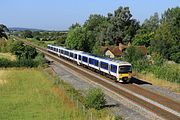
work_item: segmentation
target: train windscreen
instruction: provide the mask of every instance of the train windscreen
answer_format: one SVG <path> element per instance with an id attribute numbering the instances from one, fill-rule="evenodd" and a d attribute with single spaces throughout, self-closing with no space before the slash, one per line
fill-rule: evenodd
<path id="1" fill-rule="evenodd" d="M 130 66 L 120 66 L 119 69 L 119 73 L 127 73 L 132 72 L 132 67 Z"/>

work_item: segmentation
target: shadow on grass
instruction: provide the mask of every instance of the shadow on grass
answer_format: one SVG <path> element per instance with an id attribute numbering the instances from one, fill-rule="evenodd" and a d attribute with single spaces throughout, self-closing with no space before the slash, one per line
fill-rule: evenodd
<path id="1" fill-rule="evenodd" d="M 131 84 L 132 83 L 140 85 L 147 84 L 151 85 L 153 84 L 148 82 L 135 78 L 134 76 L 131 80 Z"/>

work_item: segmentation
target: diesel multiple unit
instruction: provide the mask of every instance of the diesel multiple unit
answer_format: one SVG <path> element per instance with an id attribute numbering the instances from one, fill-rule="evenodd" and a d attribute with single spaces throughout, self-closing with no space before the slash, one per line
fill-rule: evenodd
<path id="1" fill-rule="evenodd" d="M 132 65 L 129 63 L 124 61 L 116 60 L 111 60 L 113 59 L 99 57 L 92 54 L 87 53 L 82 51 L 72 50 L 64 47 L 52 45 L 49 44 L 48 47 L 48 51 L 53 53 L 61 57 L 63 57 L 75 62 L 79 65 L 83 65 L 84 66 L 92 69 L 105 75 L 111 76 L 111 77 L 120 82 L 129 82 L 131 79 L 132 75 Z"/>

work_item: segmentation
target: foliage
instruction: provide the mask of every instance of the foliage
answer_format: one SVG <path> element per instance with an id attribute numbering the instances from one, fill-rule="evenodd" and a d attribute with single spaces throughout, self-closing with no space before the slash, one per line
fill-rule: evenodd
<path id="1" fill-rule="evenodd" d="M 129 7 L 119 7 L 118 9 L 114 11 L 114 16 L 112 13 L 110 16 L 110 20 L 109 20 L 111 24 L 108 27 L 106 33 L 107 31 L 107 39 L 111 40 L 112 42 L 113 40 L 113 44 L 119 45 L 119 43 L 128 44 L 126 43 L 131 42 L 131 40 L 134 36 L 139 27 L 139 22 L 138 22 L 134 19 L 132 18 L 132 14 L 130 12 Z"/>
<path id="2" fill-rule="evenodd" d="M 67 38 L 65 43 L 66 47 L 73 49 L 85 51 L 88 51 L 88 41 L 86 41 L 86 38 L 85 31 L 86 33 L 85 29 L 84 29 L 81 27 L 75 27 L 74 29 L 70 29 L 70 31 L 68 33 Z"/>
<path id="3" fill-rule="evenodd" d="M 45 59 L 45 55 L 42 53 L 38 53 L 34 60 L 38 65 L 42 67 L 43 66 L 45 65 L 46 60 Z"/>
<path id="4" fill-rule="evenodd" d="M 9 30 L 5 25 L 1 24 L 0 25 L 0 38 L 4 37 L 4 38 L 8 39 L 8 37 L 5 32 L 9 32 Z"/>
<path id="5" fill-rule="evenodd" d="M 150 42 L 154 39 L 155 33 L 157 29 L 159 26 L 159 18 L 158 13 L 154 13 L 154 15 L 152 16 L 150 16 L 150 18 L 145 20 L 143 24 L 142 25 L 141 27 L 140 25 L 140 29 L 138 29 L 137 33 L 133 39 L 133 45 L 146 45 L 144 46 L 148 47 L 150 46 Z"/>
<path id="6" fill-rule="evenodd" d="M 135 70 L 140 72 L 141 71 L 146 69 L 148 65 L 147 59 L 144 54 L 143 51 L 134 46 L 131 46 L 127 48 L 125 52 L 123 57 L 125 58 L 123 59 L 131 63 L 132 63 L 133 66 Z"/>
<path id="7" fill-rule="evenodd" d="M 158 53 L 154 53 L 153 52 L 151 60 L 152 58 L 153 61 L 153 65 L 156 66 L 162 66 L 163 65 L 165 61 L 162 56 Z"/>
<path id="8" fill-rule="evenodd" d="M 13 67 L 28 67 L 32 68 L 33 67 L 37 67 L 38 65 L 39 64 L 35 61 L 31 59 L 22 59 L 14 61 L 12 61 L 8 59 L 4 58 L 0 58 L 0 67 L 4 68 Z"/>
<path id="9" fill-rule="evenodd" d="M 180 21 L 179 23 L 180 15 L 180 8 L 178 7 L 174 8 L 172 8 L 165 11 L 162 17 L 160 26 L 157 30 L 155 35 L 155 39 L 152 41 L 151 42 L 151 47 L 154 52 L 157 52 L 161 54 L 165 59 L 172 60 L 178 63 L 180 63 L 180 41 L 179 43 L 180 38 L 179 33 L 180 35 L 180 29 L 179 31 L 180 25 Z"/>
<path id="10" fill-rule="evenodd" d="M 69 28 L 69 30 L 73 29 L 77 27 L 81 27 L 82 26 L 78 23 L 74 23 L 76 24 L 72 24 Z"/>
<path id="11" fill-rule="evenodd" d="M 26 45 L 24 45 L 24 43 L 20 41 L 14 41 L 16 42 L 12 43 L 11 48 L 11 52 L 16 55 L 18 59 L 24 58 L 25 59 L 34 59 L 36 57 L 37 53 L 36 49 L 33 47 Z"/>
<path id="12" fill-rule="evenodd" d="M 135 37 L 133 39 L 133 45 L 140 46 L 145 45 L 147 47 L 151 46 L 150 45 L 150 41 L 153 40 L 154 36 L 154 32 L 152 32 L 150 33 L 139 34 L 135 35 Z"/>
<path id="13" fill-rule="evenodd" d="M 180 69 L 178 67 L 174 67 L 170 65 L 166 64 L 164 64 L 160 66 L 154 66 L 156 65 L 151 66 L 151 70 L 150 71 L 158 78 L 164 79 L 168 81 L 178 83 L 180 84 L 180 76 L 179 71 Z"/>
<path id="14" fill-rule="evenodd" d="M 65 44 L 65 39 L 66 41 L 67 36 L 68 35 L 64 34 L 62 35 L 57 38 L 56 39 L 54 43 L 57 45 L 60 45 L 61 46 Z"/>
<path id="15" fill-rule="evenodd" d="M 92 50 L 92 53 L 99 56 L 103 56 L 101 51 L 100 48 L 100 43 L 98 42 L 96 42 Z"/>
<path id="16" fill-rule="evenodd" d="M 33 38 L 32 31 L 28 30 L 25 30 L 23 33 L 23 37 L 26 38 Z"/>
<path id="17" fill-rule="evenodd" d="M 100 109 L 106 104 L 105 94 L 103 93 L 101 89 L 97 88 L 93 88 L 95 89 L 90 89 L 85 99 L 85 103 L 86 107 L 90 108 L 94 108 L 99 110 Z"/>
<path id="18" fill-rule="evenodd" d="M 159 26 L 160 20 L 159 21 L 159 16 L 157 12 L 155 12 L 153 16 L 150 16 L 150 18 L 145 20 L 141 27 L 140 28 L 137 32 L 141 34 L 146 33 L 151 33 L 156 31 Z"/>

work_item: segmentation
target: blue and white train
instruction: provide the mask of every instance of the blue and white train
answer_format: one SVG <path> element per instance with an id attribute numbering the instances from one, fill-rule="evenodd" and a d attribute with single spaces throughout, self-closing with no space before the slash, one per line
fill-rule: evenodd
<path id="1" fill-rule="evenodd" d="M 132 66 L 130 63 L 123 61 L 117 60 L 113 60 L 108 58 L 104 58 L 98 57 L 96 56 L 82 51 L 72 50 L 64 47 L 52 45 L 50 43 L 48 46 L 48 51 L 53 53 L 61 57 L 62 57 L 66 58 L 75 62 L 79 65 L 82 65 L 88 67 L 105 74 L 106 75 L 112 76 L 116 80 L 120 82 L 128 82 L 131 80 L 132 76 Z"/>

